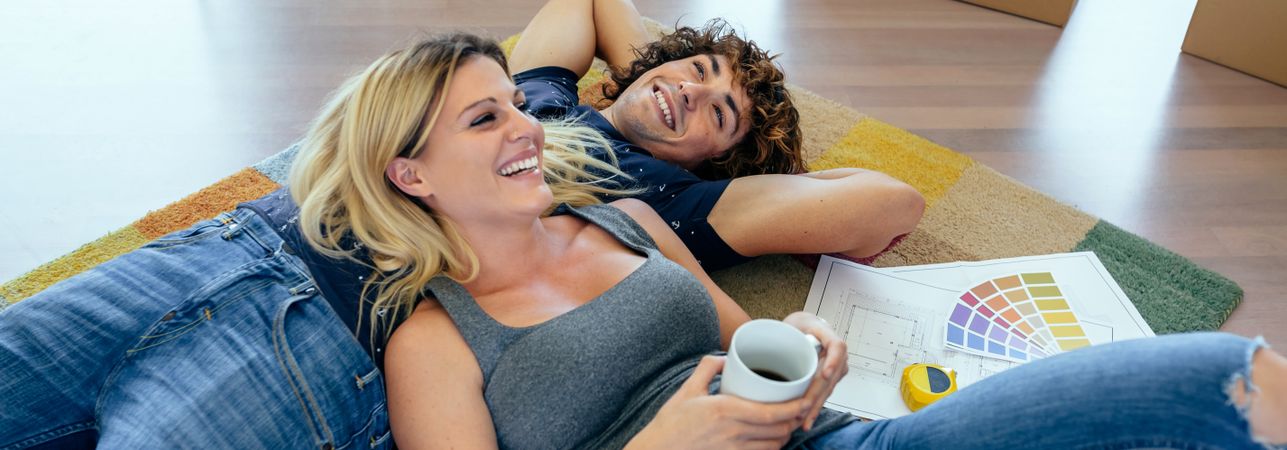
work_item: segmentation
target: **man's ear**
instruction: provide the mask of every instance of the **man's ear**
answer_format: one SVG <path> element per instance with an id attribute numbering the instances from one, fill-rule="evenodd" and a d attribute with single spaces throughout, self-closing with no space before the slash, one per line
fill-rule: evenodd
<path id="1" fill-rule="evenodd" d="M 417 162 L 404 157 L 396 157 L 386 168 L 386 177 L 401 191 L 413 197 L 420 198 L 432 195 L 433 189 L 420 171 L 421 165 Z"/>

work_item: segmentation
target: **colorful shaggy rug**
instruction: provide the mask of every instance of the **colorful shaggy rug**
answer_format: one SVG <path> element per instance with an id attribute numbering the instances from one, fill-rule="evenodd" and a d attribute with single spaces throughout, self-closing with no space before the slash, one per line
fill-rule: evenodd
<path id="1" fill-rule="evenodd" d="M 1055 200 L 954 151 L 794 86 L 792 92 L 800 110 L 805 136 L 804 151 L 811 171 L 847 166 L 879 170 L 917 187 L 927 200 L 927 210 L 916 230 L 870 263 L 878 267 L 987 259 L 1076 251 L 1094 251 L 1157 333 L 1218 329 L 1244 295 L 1240 287 L 1228 279 L 1137 236 Z M 182 229 L 276 189 L 283 184 L 293 153 L 291 148 L 148 215 L 133 223 L 0 286 L 0 305 L 20 301 L 54 284 L 170 232 Z M 779 317 L 802 308 L 812 277 L 812 269 L 799 258 L 781 256 L 759 258 L 748 264 L 712 274 L 718 283 L 754 317 Z M 594 69 L 580 84 L 583 99 L 594 102 L 604 77 Z M 516 40 L 516 35 L 503 43 L 508 51 Z"/>

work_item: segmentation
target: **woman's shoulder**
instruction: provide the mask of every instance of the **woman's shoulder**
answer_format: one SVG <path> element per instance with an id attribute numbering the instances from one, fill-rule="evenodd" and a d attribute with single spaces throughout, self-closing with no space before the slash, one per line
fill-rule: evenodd
<path id="1" fill-rule="evenodd" d="M 621 199 L 609 203 L 584 206 L 574 208 L 566 207 L 561 209 L 567 212 L 571 212 L 580 218 L 597 226 L 624 243 L 641 251 L 648 248 L 658 248 L 652 236 L 658 226 L 665 227 L 664 223 L 652 208 L 642 201 L 635 199 Z"/>
<path id="2" fill-rule="evenodd" d="M 462 349 L 467 353 L 469 348 L 445 308 L 434 298 L 425 298 L 418 303 L 407 317 L 392 331 L 387 348 L 390 359 L 406 354 L 437 357 L 450 356 L 456 350 Z"/>
<path id="3" fill-rule="evenodd" d="M 600 205 L 598 206 L 610 207 L 628 216 L 634 221 L 639 222 L 641 218 L 646 219 L 650 216 L 657 217 L 656 212 L 648 204 L 641 200 L 634 198 L 624 198 Z"/>

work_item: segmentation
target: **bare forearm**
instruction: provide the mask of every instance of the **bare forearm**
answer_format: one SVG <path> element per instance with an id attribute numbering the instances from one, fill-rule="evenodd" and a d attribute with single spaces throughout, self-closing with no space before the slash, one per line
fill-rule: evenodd
<path id="1" fill-rule="evenodd" d="M 645 45 L 653 40 L 644 27 L 641 15 L 631 0 L 593 0 L 593 14 L 596 33 L 596 56 L 613 66 L 624 67 L 630 64 L 635 58 L 634 49 Z"/>
<path id="2" fill-rule="evenodd" d="M 894 237 L 911 231 L 919 220 L 924 208 L 923 198 L 910 186 L 878 172 L 855 169 L 838 169 L 814 176 L 762 175 L 734 180 L 714 208 L 709 219 L 718 234 L 737 252 L 750 256 L 779 253 L 844 253 L 857 257 L 869 256 L 883 249 Z"/>
<path id="3" fill-rule="evenodd" d="M 551 0 L 542 7 L 525 28 L 509 59 L 509 69 L 513 75 L 531 69 L 548 66 L 562 67 L 571 70 L 579 77 L 587 72 L 595 53 L 596 32 L 592 6 L 593 0 Z"/>

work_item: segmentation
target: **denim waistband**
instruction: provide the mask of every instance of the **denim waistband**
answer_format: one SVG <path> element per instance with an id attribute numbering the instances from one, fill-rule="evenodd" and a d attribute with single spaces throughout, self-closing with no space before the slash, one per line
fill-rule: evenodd
<path id="1" fill-rule="evenodd" d="M 254 209 L 239 207 L 238 209 L 220 214 L 216 219 L 227 226 L 221 233 L 221 239 L 240 243 L 244 246 L 253 246 L 273 257 L 282 260 L 294 275 L 290 289 L 291 295 L 303 293 L 311 294 L 316 292 L 316 285 L 305 263 L 296 255 L 295 251 L 274 228 L 271 222 Z"/>

